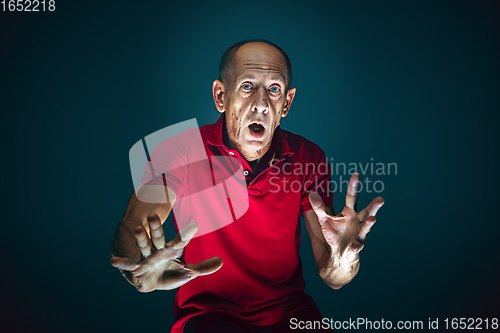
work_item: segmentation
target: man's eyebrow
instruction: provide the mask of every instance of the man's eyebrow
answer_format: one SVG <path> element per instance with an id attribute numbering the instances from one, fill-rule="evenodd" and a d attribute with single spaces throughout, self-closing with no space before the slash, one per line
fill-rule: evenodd
<path id="1" fill-rule="evenodd" d="M 271 77 L 270 80 L 277 81 L 282 81 L 285 85 L 286 83 L 286 78 L 282 75 L 281 74 L 274 77 Z M 249 74 L 243 74 L 239 79 L 239 80 L 250 79 L 254 80 L 256 79 L 253 75 Z"/>
<path id="2" fill-rule="evenodd" d="M 252 75 L 248 74 L 243 74 L 240 78 L 240 80 L 247 79 L 254 79 L 256 78 Z"/>
<path id="3" fill-rule="evenodd" d="M 285 84 L 287 83 L 286 77 L 282 76 L 284 75 L 279 75 L 279 77 L 277 78 L 273 78 L 273 80 L 279 81 L 283 81 L 281 82 Z"/>

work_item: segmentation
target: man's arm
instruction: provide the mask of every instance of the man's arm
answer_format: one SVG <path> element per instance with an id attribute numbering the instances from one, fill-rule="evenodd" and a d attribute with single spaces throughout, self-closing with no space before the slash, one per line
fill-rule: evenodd
<path id="1" fill-rule="evenodd" d="M 158 214 L 162 225 L 165 222 L 176 200 L 176 193 L 167 187 L 160 185 L 146 185 L 141 188 L 140 196 L 144 201 L 139 200 L 135 191 L 131 196 L 126 210 L 122 219 L 118 225 L 112 245 L 111 250 L 113 256 L 124 257 L 133 259 L 137 259 L 141 257 L 141 253 L 136 244 L 136 239 L 133 231 L 138 227 L 143 227 L 148 235 L 150 235 L 149 224 L 146 216 L 153 214 Z M 151 203 L 158 200 L 147 200 L 146 194 L 151 199 L 161 196 L 160 190 L 166 194 L 166 202 L 160 203 Z"/>
<path id="2" fill-rule="evenodd" d="M 359 174 L 354 174 L 351 179 L 346 197 L 346 205 L 341 214 L 334 216 L 333 210 L 329 207 L 325 207 L 324 203 L 318 193 L 313 192 L 308 196 L 313 209 L 308 211 L 303 215 L 307 231 L 310 238 L 317 267 L 321 278 L 333 289 L 338 289 L 352 280 L 359 270 L 359 253 L 364 246 L 364 239 L 375 222 L 375 216 L 378 210 L 384 203 L 384 199 L 380 197 L 375 199 L 362 211 L 357 213 L 355 209 L 357 198 L 357 188 L 359 181 Z"/>
<path id="3" fill-rule="evenodd" d="M 172 241 L 165 243 L 162 225 L 168 216 L 176 199 L 175 193 L 167 187 L 156 185 L 144 185 L 138 193 L 139 198 L 133 192 L 125 213 L 117 228 L 112 245 L 112 256 L 110 263 L 121 271 L 125 278 L 141 292 L 149 292 L 155 290 L 168 290 L 176 288 L 199 276 L 210 274 L 218 270 L 222 265 L 222 260 L 216 256 L 196 264 L 185 264 L 181 259 L 184 248 L 194 236 L 198 229 L 198 223 L 191 223 L 181 230 Z M 164 198 L 166 193 L 167 199 L 164 203 L 151 203 L 161 201 L 156 199 L 160 196 Z"/>

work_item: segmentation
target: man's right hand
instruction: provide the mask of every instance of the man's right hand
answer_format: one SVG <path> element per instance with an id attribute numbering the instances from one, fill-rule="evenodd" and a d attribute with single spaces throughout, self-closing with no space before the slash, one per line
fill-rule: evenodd
<path id="1" fill-rule="evenodd" d="M 150 240 L 144 226 L 139 226 L 134 231 L 135 239 L 142 255 L 140 259 L 133 259 L 117 257 L 112 257 L 110 260 L 111 265 L 121 270 L 124 275 L 130 283 L 134 285 L 140 292 L 148 292 L 156 290 L 167 290 L 174 289 L 201 275 L 206 275 L 216 272 L 222 265 L 222 259 L 218 257 L 213 257 L 196 264 L 185 264 L 181 258 L 184 248 L 193 237 L 198 230 L 198 223 L 191 223 L 181 230 L 174 239 L 167 243 L 165 242 L 163 230 L 159 216 L 155 213 L 147 217 L 151 238 Z"/>

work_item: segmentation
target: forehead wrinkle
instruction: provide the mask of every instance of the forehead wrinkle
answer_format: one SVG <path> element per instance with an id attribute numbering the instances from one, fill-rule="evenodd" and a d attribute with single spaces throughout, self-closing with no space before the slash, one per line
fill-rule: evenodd
<path id="1" fill-rule="evenodd" d="M 249 71 L 256 71 L 261 72 L 263 71 L 272 74 L 279 74 L 279 78 L 271 77 L 271 80 L 282 80 L 285 84 L 287 81 L 287 67 L 280 64 L 272 63 L 265 63 L 254 61 L 239 66 L 239 70 L 243 72 L 239 77 L 239 79 L 246 79 L 244 78 L 252 79 L 256 79 L 254 75 L 246 72 Z"/>
<path id="2" fill-rule="evenodd" d="M 265 62 L 252 60 L 249 60 L 242 62 L 239 67 L 251 69 L 257 69 L 268 70 L 281 71 L 286 72 L 287 68 L 287 67 L 280 63 L 276 62 Z"/>

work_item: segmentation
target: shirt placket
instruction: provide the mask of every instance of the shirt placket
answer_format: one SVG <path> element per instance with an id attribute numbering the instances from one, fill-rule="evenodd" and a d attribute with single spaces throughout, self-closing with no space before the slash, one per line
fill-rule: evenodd
<path id="1" fill-rule="evenodd" d="M 249 175 L 251 175 L 251 168 L 247 161 L 242 158 L 240 154 L 236 151 L 227 149 L 226 147 L 222 147 L 222 148 L 228 155 L 233 156 L 239 159 L 243 166 L 243 173 L 245 177 L 245 179 L 248 178 Z"/>

